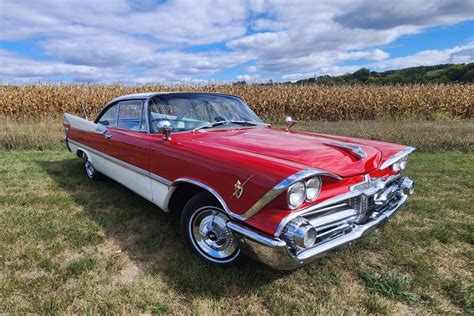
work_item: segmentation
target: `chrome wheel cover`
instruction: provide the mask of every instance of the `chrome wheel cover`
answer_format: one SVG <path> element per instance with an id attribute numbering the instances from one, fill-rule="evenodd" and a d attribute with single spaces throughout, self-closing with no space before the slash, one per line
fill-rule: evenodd
<path id="1" fill-rule="evenodd" d="M 91 178 L 95 175 L 94 174 L 95 170 L 93 166 L 88 159 L 87 156 L 86 156 L 84 160 L 84 166 L 88 177 Z"/>
<path id="2" fill-rule="evenodd" d="M 229 219 L 218 207 L 207 206 L 199 209 L 194 213 L 189 223 L 189 231 L 192 242 L 198 251 L 207 258 L 212 261 L 223 263 L 229 262 L 239 255 L 240 251 L 237 247 L 233 234 L 227 226 Z"/>

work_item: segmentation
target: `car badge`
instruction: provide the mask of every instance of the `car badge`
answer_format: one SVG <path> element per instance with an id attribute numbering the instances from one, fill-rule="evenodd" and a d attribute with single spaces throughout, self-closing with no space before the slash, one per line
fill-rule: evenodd
<path id="1" fill-rule="evenodd" d="M 242 184 L 238 178 L 237 182 L 234 185 L 234 192 L 232 196 L 232 197 L 236 197 L 238 199 L 242 196 L 244 188 L 244 185 L 254 176 L 252 175 L 246 180 L 245 180 Z"/>

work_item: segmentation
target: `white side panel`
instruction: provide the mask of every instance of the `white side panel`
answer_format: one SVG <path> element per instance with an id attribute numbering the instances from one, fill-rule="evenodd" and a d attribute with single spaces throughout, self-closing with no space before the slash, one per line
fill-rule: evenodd
<path id="1" fill-rule="evenodd" d="M 90 161 L 96 170 L 120 183 L 141 196 L 155 204 L 163 210 L 168 212 L 168 205 L 169 199 L 174 191 L 175 187 L 171 186 L 171 182 L 161 178 L 157 181 L 158 176 L 150 177 L 150 174 L 141 169 L 133 170 L 133 166 L 128 167 L 122 163 L 114 162 L 114 158 L 101 155 L 94 150 L 90 149 L 86 146 L 70 141 L 69 146 L 72 152 L 75 153 L 80 150 L 87 154 Z"/>
<path id="2" fill-rule="evenodd" d="M 152 198 L 150 178 L 146 175 L 136 172 L 93 153 L 88 152 L 89 157 L 92 158 L 93 164 L 96 170 L 113 179 L 148 200 L 150 201 L 154 200 Z"/>
<path id="3" fill-rule="evenodd" d="M 70 142 L 69 141 L 68 145 L 70 149 L 73 154 L 76 154 L 79 147 L 74 144 Z"/>
<path id="4" fill-rule="evenodd" d="M 116 163 L 79 145 L 69 142 L 70 149 L 74 154 L 79 149 L 86 153 L 90 161 L 96 170 L 123 185 L 153 203 L 153 198 L 151 188 L 151 178 L 146 174 L 131 170 L 131 169 Z"/>
<path id="5" fill-rule="evenodd" d="M 155 204 L 163 210 L 167 212 L 168 202 L 171 195 L 174 189 L 174 187 L 168 186 L 160 182 L 153 179 L 150 179 L 151 183 L 151 187 L 153 199 L 153 203 Z"/>

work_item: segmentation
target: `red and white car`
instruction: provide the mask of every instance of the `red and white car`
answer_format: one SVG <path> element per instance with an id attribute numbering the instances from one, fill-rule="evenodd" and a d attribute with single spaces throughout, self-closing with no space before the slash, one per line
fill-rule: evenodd
<path id="1" fill-rule="evenodd" d="M 210 262 L 223 265 L 236 263 L 246 255 L 254 258 L 276 269 L 292 269 L 305 264 L 336 248 L 351 243 L 391 218 L 413 192 L 415 183 L 401 173 L 407 166 L 407 157 L 415 148 L 369 140 L 294 131 L 290 130 L 294 122 L 288 118 L 286 129 L 273 128 L 263 122 L 240 98 L 230 95 L 202 93 L 143 93 L 119 97 L 108 103 L 93 123 L 69 114 L 64 114 L 65 139 L 68 149 L 83 159 L 87 176 L 94 180 L 100 173 L 115 180 L 156 205 L 165 212 L 181 212 L 181 233 L 188 244 L 199 256 Z"/>

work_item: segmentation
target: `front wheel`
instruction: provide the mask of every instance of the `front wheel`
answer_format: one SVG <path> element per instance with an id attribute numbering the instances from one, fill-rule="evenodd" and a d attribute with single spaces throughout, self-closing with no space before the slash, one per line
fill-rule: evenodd
<path id="1" fill-rule="evenodd" d="M 232 265 L 243 261 L 243 256 L 231 231 L 227 226 L 229 218 L 218 203 L 213 200 L 205 191 L 196 195 L 189 200 L 185 206 L 181 218 L 181 233 L 187 244 L 205 261 L 221 265 Z"/>

